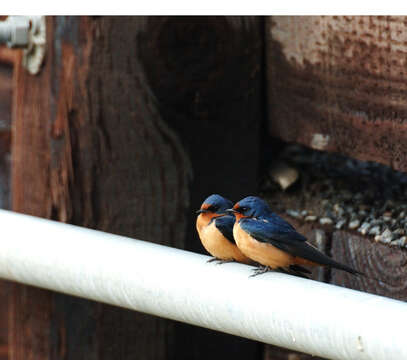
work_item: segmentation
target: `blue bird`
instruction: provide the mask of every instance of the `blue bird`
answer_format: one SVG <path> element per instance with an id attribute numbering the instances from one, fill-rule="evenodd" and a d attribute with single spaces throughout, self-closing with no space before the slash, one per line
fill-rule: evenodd
<path id="1" fill-rule="evenodd" d="M 204 247 L 214 258 L 208 261 L 213 261 L 218 260 L 222 263 L 223 262 L 236 261 L 244 263 L 250 263 L 250 260 L 245 256 L 241 252 L 236 245 L 233 235 L 233 228 L 235 221 L 235 217 L 232 215 L 226 214 L 226 210 L 234 205 L 230 200 L 229 200 L 219 195 L 215 194 L 208 197 L 203 203 L 197 213 L 199 214 L 196 222 L 196 226 L 199 236 Z"/>
<path id="2" fill-rule="evenodd" d="M 358 274 L 362 275 L 362 273 L 350 267 L 335 261 L 331 258 L 325 255 L 308 242 L 306 238 L 297 232 L 294 227 L 273 212 L 265 201 L 258 197 L 250 196 L 243 199 L 234 205 L 232 209 L 228 209 L 227 212 L 235 214 L 236 220 L 233 230 L 233 234 L 237 245 L 243 254 L 266 267 L 257 270 L 253 276 L 263 273 L 271 269 L 290 269 L 295 271 L 311 273 L 300 265 L 311 265 L 328 266 L 348 272 L 352 274 Z"/>

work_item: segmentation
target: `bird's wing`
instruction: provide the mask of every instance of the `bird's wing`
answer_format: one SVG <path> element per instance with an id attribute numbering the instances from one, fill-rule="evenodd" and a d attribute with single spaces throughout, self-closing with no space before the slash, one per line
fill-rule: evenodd
<path id="1" fill-rule="evenodd" d="M 277 219 L 272 218 L 264 219 L 255 219 L 245 218 L 240 221 L 240 227 L 256 240 L 261 242 L 268 243 L 294 256 L 308 260 L 318 264 L 331 266 L 337 268 L 353 273 L 359 273 L 359 272 L 345 265 L 339 263 L 324 254 L 307 242 L 305 237 L 297 232 L 295 229 L 281 218 Z"/>
<path id="2" fill-rule="evenodd" d="M 292 226 L 281 218 L 262 218 L 260 219 L 244 218 L 240 222 L 240 227 L 255 239 L 261 242 L 269 243 L 279 248 L 283 245 L 290 245 L 307 241 L 305 237 L 297 232 Z M 281 250 L 287 251 L 285 248 Z"/>
<path id="3" fill-rule="evenodd" d="M 222 233 L 222 235 L 232 243 L 235 244 L 235 240 L 233 236 L 233 228 L 235 221 L 235 216 L 226 215 L 224 216 L 214 218 L 215 225 L 218 230 Z"/>

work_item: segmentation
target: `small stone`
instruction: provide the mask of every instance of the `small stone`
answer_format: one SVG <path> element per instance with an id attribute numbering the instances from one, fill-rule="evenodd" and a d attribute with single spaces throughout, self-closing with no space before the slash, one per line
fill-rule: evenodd
<path id="1" fill-rule="evenodd" d="M 354 208 L 351 206 L 346 206 L 345 209 L 347 213 L 354 213 Z"/>
<path id="2" fill-rule="evenodd" d="M 406 214 L 405 211 L 402 211 L 400 212 L 398 217 L 401 219 L 405 218 Z"/>
<path id="3" fill-rule="evenodd" d="M 364 217 L 368 215 L 368 213 L 364 210 L 359 210 L 358 215 L 359 213 L 359 215 Z"/>
<path id="4" fill-rule="evenodd" d="M 405 246 L 407 243 L 407 236 L 403 236 L 400 238 L 399 239 L 400 246 Z"/>
<path id="5" fill-rule="evenodd" d="M 380 242 L 382 238 L 381 235 L 376 235 L 374 239 L 375 241 L 376 242 Z"/>
<path id="6" fill-rule="evenodd" d="M 376 236 L 380 234 L 380 226 L 374 226 L 369 230 L 368 234 L 371 235 L 376 235 Z"/>
<path id="7" fill-rule="evenodd" d="M 277 163 L 271 168 L 269 172 L 271 179 L 275 182 L 279 184 L 283 191 L 289 187 L 296 182 L 299 177 L 299 173 L 298 170 L 285 163 Z"/>
<path id="8" fill-rule="evenodd" d="M 399 238 L 398 239 L 391 242 L 390 245 L 393 246 L 401 246 L 399 247 L 405 246 L 407 241 L 407 237 L 405 236 Z"/>
<path id="9" fill-rule="evenodd" d="M 370 221 L 370 222 L 372 226 L 376 225 L 380 225 L 381 224 L 381 220 L 377 219 L 374 219 Z"/>
<path id="10" fill-rule="evenodd" d="M 405 230 L 401 228 L 398 228 L 394 230 L 393 233 L 393 234 L 398 235 L 403 235 L 405 234 Z"/>
<path id="11" fill-rule="evenodd" d="M 355 229 L 359 227 L 360 223 L 361 222 L 357 219 L 352 221 L 351 221 L 348 226 L 350 230 L 351 229 Z"/>
<path id="12" fill-rule="evenodd" d="M 297 219 L 301 219 L 302 217 L 299 211 L 293 210 L 291 209 L 287 209 L 286 211 L 287 215 L 288 215 L 292 217 Z"/>
<path id="13" fill-rule="evenodd" d="M 301 212 L 301 216 L 305 217 L 306 216 L 308 215 L 308 211 L 306 210 L 302 210 Z"/>
<path id="14" fill-rule="evenodd" d="M 366 222 L 364 222 L 360 227 L 358 230 L 362 235 L 366 235 L 371 225 L 370 223 Z"/>
<path id="15" fill-rule="evenodd" d="M 330 203 L 331 202 L 327 199 L 323 199 L 321 202 L 321 206 L 324 208 L 325 208 L 329 207 Z"/>
<path id="16" fill-rule="evenodd" d="M 337 229 L 341 229 L 346 223 L 346 219 L 341 219 L 336 223 L 335 228 Z"/>
<path id="17" fill-rule="evenodd" d="M 388 216 L 384 216 L 383 214 L 382 218 L 385 222 L 389 222 L 393 219 L 392 218 Z"/>
<path id="18" fill-rule="evenodd" d="M 333 224 L 333 222 L 331 218 L 327 217 L 323 217 L 322 219 L 321 217 L 319 221 L 321 225 L 329 225 Z"/>
<path id="19" fill-rule="evenodd" d="M 334 212 L 338 214 L 340 216 L 344 214 L 345 211 L 337 202 L 333 207 Z"/>
<path id="20" fill-rule="evenodd" d="M 386 243 L 390 243 L 392 241 L 393 237 L 393 236 L 392 232 L 388 229 L 386 229 L 381 235 L 381 242 Z"/>
<path id="21" fill-rule="evenodd" d="M 317 216 L 313 215 L 309 215 L 305 217 L 305 221 L 310 222 L 316 221 L 317 220 Z"/>

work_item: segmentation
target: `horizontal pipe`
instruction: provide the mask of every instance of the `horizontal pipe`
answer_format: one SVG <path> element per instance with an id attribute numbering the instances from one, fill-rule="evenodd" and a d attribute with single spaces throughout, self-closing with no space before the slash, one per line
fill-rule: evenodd
<path id="1" fill-rule="evenodd" d="M 274 272 L 250 278 L 252 267 L 235 263 L 219 265 L 206 262 L 208 257 L 194 253 L 133 239 L 1 210 L 2 235 L 0 255 L 0 277 L 26 284 L 98 301 L 235 335 L 331 359 L 380 360 L 407 359 L 406 333 L 407 315 L 407 304 L 400 301 Z"/>

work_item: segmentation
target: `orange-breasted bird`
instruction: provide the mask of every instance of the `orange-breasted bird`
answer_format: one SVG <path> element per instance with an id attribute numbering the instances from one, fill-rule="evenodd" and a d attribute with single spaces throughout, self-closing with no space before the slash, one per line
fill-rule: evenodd
<path id="1" fill-rule="evenodd" d="M 199 214 L 196 221 L 196 226 L 199 236 L 204 247 L 214 258 L 208 262 L 217 260 L 221 263 L 223 262 L 236 261 L 244 263 L 248 263 L 252 262 L 237 248 L 233 235 L 233 226 L 235 222 L 235 217 L 224 212 L 234 204 L 231 201 L 219 195 L 215 194 L 208 197 L 203 203 L 197 213 Z"/>
<path id="2" fill-rule="evenodd" d="M 250 196 L 243 199 L 234 205 L 232 209 L 227 210 L 228 213 L 234 213 L 236 220 L 233 230 L 233 234 L 237 245 L 244 255 L 266 267 L 257 269 L 253 276 L 263 273 L 271 269 L 290 269 L 302 272 L 309 272 L 301 265 L 313 265 L 328 266 L 346 271 L 352 274 L 364 274 L 346 265 L 338 263 L 321 252 L 308 242 L 306 238 L 297 232 L 294 227 L 273 212 L 265 201 L 258 197 Z"/>

